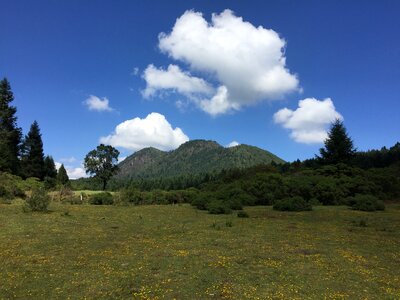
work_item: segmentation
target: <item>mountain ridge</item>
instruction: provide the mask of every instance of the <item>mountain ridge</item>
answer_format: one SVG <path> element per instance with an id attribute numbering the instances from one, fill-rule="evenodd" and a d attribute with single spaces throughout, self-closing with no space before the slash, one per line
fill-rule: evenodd
<path id="1" fill-rule="evenodd" d="M 145 148 L 138 151 L 129 156 L 119 164 L 119 171 L 115 178 L 134 178 L 153 179 L 163 177 L 171 177 L 189 174 L 196 174 L 222 171 L 223 169 L 244 168 L 262 164 L 268 164 L 272 162 L 279 163 L 284 163 L 285 161 L 270 152 L 254 146 L 242 144 L 237 146 L 226 148 L 214 141 L 206 140 L 193 140 L 180 145 L 177 149 L 170 151 L 164 151 L 151 147 Z"/>

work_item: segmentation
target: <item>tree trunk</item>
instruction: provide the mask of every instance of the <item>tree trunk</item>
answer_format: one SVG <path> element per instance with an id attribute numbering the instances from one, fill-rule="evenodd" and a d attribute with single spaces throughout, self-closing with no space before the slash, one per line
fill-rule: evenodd
<path id="1" fill-rule="evenodd" d="M 106 186 L 107 182 L 108 181 L 104 179 L 103 182 L 103 191 L 105 191 Z"/>

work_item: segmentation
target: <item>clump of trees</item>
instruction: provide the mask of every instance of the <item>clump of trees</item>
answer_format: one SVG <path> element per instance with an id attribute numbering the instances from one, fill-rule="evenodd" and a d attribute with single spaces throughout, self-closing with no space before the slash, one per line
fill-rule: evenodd
<path id="1" fill-rule="evenodd" d="M 2 185 L 0 193 L 0 197 L 10 199 L 17 197 L 23 197 L 23 191 L 43 187 L 48 189 L 55 188 L 57 172 L 52 156 L 44 156 L 43 149 L 43 144 L 39 125 L 37 121 L 33 122 L 27 135 L 22 136 L 22 130 L 17 124 L 16 107 L 12 105 L 14 98 L 9 81 L 5 78 L 0 81 L 0 173 L 2 180 Z"/>

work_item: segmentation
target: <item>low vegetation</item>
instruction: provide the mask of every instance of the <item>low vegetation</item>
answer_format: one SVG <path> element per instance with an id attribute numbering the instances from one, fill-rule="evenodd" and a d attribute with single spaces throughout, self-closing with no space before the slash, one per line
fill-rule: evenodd
<path id="1" fill-rule="evenodd" d="M 396 299 L 400 297 L 400 271 L 398 267 L 400 242 L 400 205 L 391 203 L 384 212 L 361 212 L 341 206 L 317 207 L 312 212 L 281 212 L 265 206 L 245 207 L 249 218 L 239 218 L 233 214 L 214 215 L 194 209 L 187 205 L 115 206 L 74 205 L 51 202 L 48 213 L 23 213 L 21 200 L 15 200 L 11 205 L 0 204 L 0 219 L 4 221 L 0 228 L 0 298 L 63 299 L 67 298 L 114 299 L 253 299 L 295 299 L 323 298 L 332 299 Z"/>

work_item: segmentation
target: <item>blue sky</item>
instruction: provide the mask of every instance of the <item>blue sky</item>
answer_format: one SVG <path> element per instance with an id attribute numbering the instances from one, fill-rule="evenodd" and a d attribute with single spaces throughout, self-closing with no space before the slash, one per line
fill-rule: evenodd
<path id="1" fill-rule="evenodd" d="M 82 175 L 81 163 L 85 155 L 101 141 L 114 144 L 124 157 L 145 146 L 154 146 L 168 150 L 189 139 L 211 139 L 225 146 L 234 141 L 266 149 L 289 161 L 313 157 L 321 146 L 327 126 L 333 118 L 342 118 L 357 148 L 361 150 L 390 146 L 399 141 L 400 117 L 400 1 L 391 1 L 8 1 L 0 0 L 3 13 L 0 19 L 0 76 L 9 78 L 18 111 L 18 122 L 25 134 L 34 120 L 39 121 L 46 154 L 67 165 L 71 177 Z"/>

